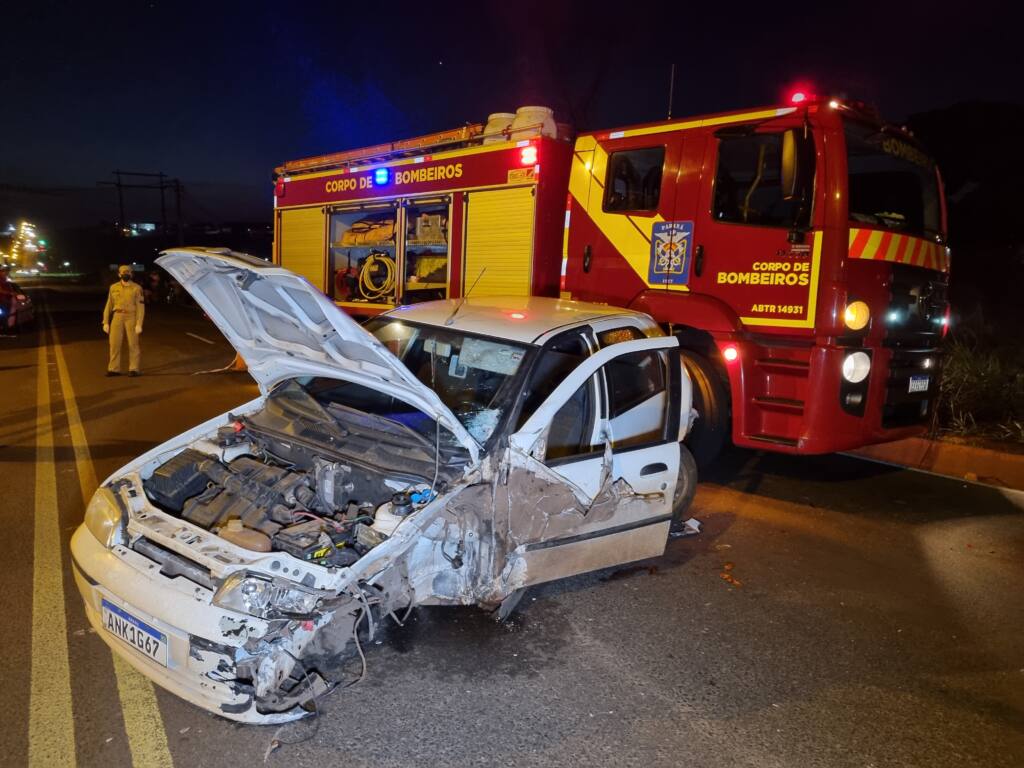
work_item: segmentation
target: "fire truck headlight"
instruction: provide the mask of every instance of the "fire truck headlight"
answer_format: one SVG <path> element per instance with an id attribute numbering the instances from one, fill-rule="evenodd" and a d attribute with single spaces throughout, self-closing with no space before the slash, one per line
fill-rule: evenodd
<path id="1" fill-rule="evenodd" d="M 844 316 L 845 325 L 851 330 L 858 331 L 866 327 L 870 319 L 870 309 L 865 302 L 858 300 L 850 303 L 845 307 Z"/>
<path id="2" fill-rule="evenodd" d="M 871 364 L 871 358 L 864 352 L 860 351 L 856 351 L 849 354 L 844 358 L 842 366 L 842 375 L 848 382 L 856 384 L 862 382 L 867 377 L 870 372 Z"/>

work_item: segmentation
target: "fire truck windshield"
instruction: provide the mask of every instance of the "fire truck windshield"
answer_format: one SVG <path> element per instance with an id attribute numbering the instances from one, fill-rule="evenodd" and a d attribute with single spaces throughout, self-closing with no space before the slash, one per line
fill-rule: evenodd
<path id="1" fill-rule="evenodd" d="M 918 147 L 897 134 L 883 131 L 869 125 L 848 121 L 845 125 L 849 189 L 849 219 L 854 222 L 933 238 L 941 233 L 941 210 L 935 162 Z"/>

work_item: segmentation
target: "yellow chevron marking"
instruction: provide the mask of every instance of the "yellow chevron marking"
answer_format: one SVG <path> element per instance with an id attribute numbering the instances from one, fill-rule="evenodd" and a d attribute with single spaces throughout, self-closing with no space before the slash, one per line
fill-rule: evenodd
<path id="1" fill-rule="evenodd" d="M 895 261 L 898 250 L 905 237 L 901 235 L 895 235 L 890 240 L 886 253 L 883 258 L 887 261 Z"/>
<path id="2" fill-rule="evenodd" d="M 602 181 L 606 175 L 608 153 L 591 137 L 582 137 L 577 143 L 570 175 L 570 194 L 587 213 L 590 218 L 642 281 L 649 287 L 680 292 L 689 292 L 688 286 L 652 284 L 647 279 L 650 257 L 650 239 L 654 223 L 664 221 L 660 215 L 642 216 L 614 213 L 606 213 L 603 209 L 604 187 Z"/>
<path id="3" fill-rule="evenodd" d="M 850 257 L 871 260 L 883 260 L 896 263 L 904 263 L 940 271 L 949 271 L 950 259 L 944 245 L 912 235 L 893 234 L 885 253 L 881 251 L 881 240 L 886 232 L 878 230 L 870 230 L 869 238 L 860 254 L 849 253 Z M 858 235 L 869 230 L 850 227 L 848 239 L 848 248 L 852 248 Z M 897 262 L 901 247 L 903 247 L 902 258 Z"/>
<path id="4" fill-rule="evenodd" d="M 865 249 L 865 258 L 875 260 L 878 256 L 879 248 L 884 232 L 876 230 L 871 233 Z"/>

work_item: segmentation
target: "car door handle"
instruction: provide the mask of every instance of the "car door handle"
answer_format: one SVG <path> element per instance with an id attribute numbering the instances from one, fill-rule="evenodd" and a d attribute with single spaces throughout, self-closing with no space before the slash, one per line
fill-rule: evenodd
<path id="1" fill-rule="evenodd" d="M 695 246 L 694 253 L 694 270 L 695 276 L 700 277 L 703 271 L 704 263 L 704 247 L 701 243 Z"/>
<path id="2" fill-rule="evenodd" d="M 640 476 L 647 476 L 664 472 L 665 472 L 669 469 L 665 463 L 658 462 L 644 466 L 640 471 Z"/>

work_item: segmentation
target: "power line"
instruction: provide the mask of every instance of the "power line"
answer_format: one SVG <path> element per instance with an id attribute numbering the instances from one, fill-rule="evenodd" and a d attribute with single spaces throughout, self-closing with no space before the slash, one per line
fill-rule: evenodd
<path id="1" fill-rule="evenodd" d="M 175 213 L 175 221 L 178 244 L 182 245 L 184 241 L 184 231 L 182 215 L 182 201 L 183 191 L 181 181 L 176 178 L 170 178 L 162 172 L 141 172 L 116 170 L 111 173 L 115 176 L 115 181 L 100 181 L 96 183 L 101 186 L 113 186 L 117 188 L 118 202 L 118 217 L 119 235 L 123 238 L 125 222 L 124 189 L 142 189 L 159 190 L 161 202 L 161 232 L 166 236 L 167 230 L 165 192 L 170 189 L 174 189 Z M 157 179 L 157 183 L 126 183 L 121 177 L 126 177 L 130 179 Z"/>

